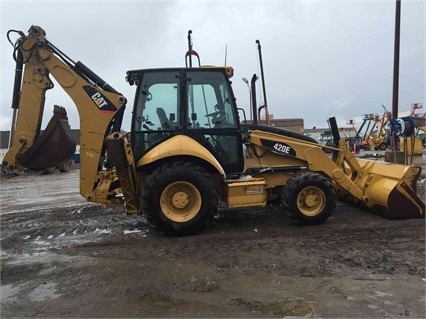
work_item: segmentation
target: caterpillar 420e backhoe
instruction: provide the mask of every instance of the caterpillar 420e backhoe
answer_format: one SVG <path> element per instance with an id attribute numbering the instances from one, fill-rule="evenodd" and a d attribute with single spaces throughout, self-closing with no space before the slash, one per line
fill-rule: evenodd
<path id="1" fill-rule="evenodd" d="M 56 165 L 73 154 L 75 145 L 64 108 L 55 107 L 54 116 L 43 134 L 39 135 L 46 91 L 52 88 L 51 75 L 74 101 L 80 115 L 80 192 L 88 201 L 104 204 L 124 204 L 128 214 L 144 214 L 151 225 L 163 231 L 175 234 L 185 234 L 197 232 L 208 226 L 221 202 L 230 207 L 248 207 L 278 204 L 293 220 L 303 224 L 320 224 L 331 215 L 338 197 L 391 218 L 424 217 L 426 205 L 416 196 L 416 182 L 422 168 L 417 167 L 362 160 L 357 160 L 342 140 L 333 149 L 333 157 L 329 157 L 315 140 L 301 134 L 279 128 L 258 124 L 256 116 L 250 125 L 244 120 L 240 122 L 238 111 L 230 80 L 234 70 L 230 67 L 194 67 L 134 70 L 127 72 L 127 81 L 136 88 L 130 133 L 123 133 L 120 128 L 127 99 L 80 62 L 74 62 L 46 39 L 44 29 L 33 25 L 27 35 L 18 31 L 19 39 L 14 43 L 16 67 L 13 106 L 16 120 L 13 124 L 12 144 L 2 163 L 10 169 L 41 169 Z M 339 141 L 339 133 L 334 118 L 329 118 L 335 141 Z"/>

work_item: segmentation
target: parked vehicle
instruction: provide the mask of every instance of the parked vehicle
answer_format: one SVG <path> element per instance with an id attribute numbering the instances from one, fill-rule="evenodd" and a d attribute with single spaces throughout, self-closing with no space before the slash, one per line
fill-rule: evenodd
<path id="1" fill-rule="evenodd" d="M 127 72 L 127 83 L 135 86 L 136 95 L 132 112 L 131 133 L 122 133 L 121 126 L 127 99 L 82 63 L 73 61 L 47 40 L 45 31 L 40 26 L 31 26 L 28 36 L 18 31 L 19 38 L 14 45 L 14 54 L 17 65 L 13 95 L 16 114 L 12 139 L 13 143 L 2 163 L 10 169 L 45 168 L 57 165 L 74 154 L 75 145 L 63 107 L 55 106 L 51 135 L 39 135 L 46 91 L 53 88 L 51 75 L 74 101 L 80 116 L 80 193 L 89 201 L 107 205 L 124 204 L 127 214 L 144 214 L 151 225 L 162 231 L 178 235 L 195 233 L 209 226 L 217 210 L 219 202 L 225 203 L 229 208 L 279 205 L 286 214 L 300 224 L 319 224 L 325 221 L 335 208 L 337 196 L 391 218 L 424 217 L 425 206 L 416 194 L 416 182 L 422 168 L 416 166 L 397 165 L 357 159 L 340 138 L 335 118 L 329 119 L 336 147 L 331 158 L 326 155 L 316 140 L 299 133 L 258 123 L 254 84 L 252 93 L 254 118 L 252 124 L 247 123 L 244 112 L 238 109 L 230 81 L 234 71 L 232 67 L 187 67 L 131 70 Z"/>

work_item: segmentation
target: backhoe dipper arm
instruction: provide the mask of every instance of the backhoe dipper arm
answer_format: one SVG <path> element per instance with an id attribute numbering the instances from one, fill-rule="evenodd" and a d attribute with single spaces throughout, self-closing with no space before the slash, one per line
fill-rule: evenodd
<path id="1" fill-rule="evenodd" d="M 38 139 L 44 108 L 46 90 L 53 88 L 53 84 L 49 77 L 50 73 L 74 102 L 78 110 L 80 119 L 80 192 L 87 200 L 99 202 L 94 194 L 100 192 L 95 190 L 100 184 L 105 183 L 105 172 L 101 170 L 103 157 L 105 152 L 104 139 L 109 134 L 120 130 L 126 99 L 80 62 L 75 63 L 49 42 L 45 37 L 45 32 L 40 26 L 32 26 L 27 36 L 20 32 L 21 38 L 15 43 L 15 50 L 19 50 L 18 58 L 22 54 L 24 69 L 19 97 L 18 113 L 14 127 L 12 139 L 12 145 L 3 162 L 10 168 L 20 168 L 19 155 L 26 151 Z"/>

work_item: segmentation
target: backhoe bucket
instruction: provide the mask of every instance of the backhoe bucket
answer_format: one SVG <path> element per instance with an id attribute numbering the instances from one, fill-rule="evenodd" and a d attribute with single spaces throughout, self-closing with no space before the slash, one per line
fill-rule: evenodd
<path id="1" fill-rule="evenodd" d="M 76 146 L 76 142 L 72 134 L 68 121 L 67 114 L 65 108 L 55 105 L 54 108 L 53 115 L 45 129 L 29 148 L 23 153 L 17 156 L 17 160 L 20 165 L 27 168 L 35 170 L 45 169 L 55 167 L 64 162 L 70 159 L 75 152 Z"/>
<path id="2" fill-rule="evenodd" d="M 421 167 L 417 166 L 408 166 L 383 162 L 379 162 L 362 160 L 357 160 L 362 167 L 360 180 L 363 191 L 363 203 L 373 211 L 388 218 L 394 219 L 403 218 L 425 218 L 425 203 L 416 195 L 417 181 L 421 172 Z"/>

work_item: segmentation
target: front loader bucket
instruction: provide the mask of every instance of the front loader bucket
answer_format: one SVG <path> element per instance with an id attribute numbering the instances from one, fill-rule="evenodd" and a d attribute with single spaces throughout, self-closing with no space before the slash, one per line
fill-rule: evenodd
<path id="1" fill-rule="evenodd" d="M 372 161 L 358 160 L 362 167 L 361 186 L 363 190 L 363 201 L 365 205 L 375 212 L 388 218 L 396 219 L 399 218 L 425 218 L 425 204 L 416 194 L 417 181 L 422 169 L 418 166 L 408 166 L 383 162 L 376 162 Z"/>
<path id="2" fill-rule="evenodd" d="M 70 159 L 75 152 L 76 142 L 72 134 L 68 121 L 67 114 L 65 108 L 55 105 L 54 108 L 53 115 L 45 129 L 29 148 L 23 153 L 17 156 L 17 160 L 20 165 L 27 168 L 35 170 L 45 169 L 55 167 L 65 161 Z"/>

